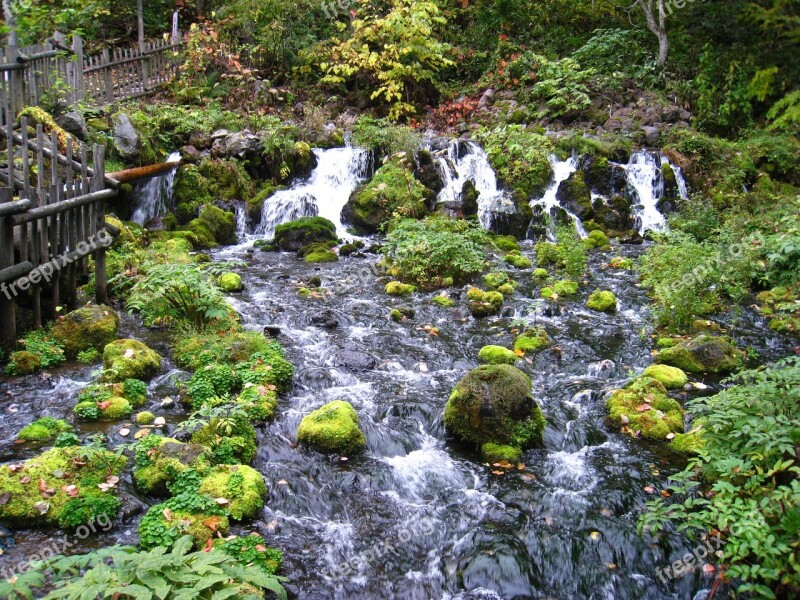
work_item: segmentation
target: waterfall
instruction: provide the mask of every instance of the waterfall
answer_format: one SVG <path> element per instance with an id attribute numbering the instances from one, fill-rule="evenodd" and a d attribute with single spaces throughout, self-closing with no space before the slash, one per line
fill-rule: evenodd
<path id="1" fill-rule="evenodd" d="M 286 190 L 278 191 L 264 201 L 260 223 L 255 233 L 260 237 L 272 238 L 277 225 L 306 216 L 319 216 L 327 218 L 335 224 L 338 236 L 344 237 L 348 235 L 341 221 L 340 215 L 351 194 L 361 182 L 368 178 L 370 161 L 368 151 L 350 146 L 341 148 L 313 149 L 319 162 L 307 180 L 296 183 Z"/>
<path id="2" fill-rule="evenodd" d="M 239 239 L 243 239 L 249 234 L 249 222 L 246 205 L 242 202 L 237 202 L 234 207 L 237 232 L 237 236 Z"/>
<path id="3" fill-rule="evenodd" d="M 491 229 L 493 214 L 516 212 L 516 207 L 507 192 L 498 188 L 496 175 L 490 164 L 486 153 L 481 146 L 472 141 L 458 140 L 450 140 L 445 151 L 438 153 L 436 160 L 444 182 L 444 188 L 438 193 L 437 202 L 459 202 L 464 184 L 471 179 L 478 194 L 478 214 L 480 222 L 485 229 Z"/>
<path id="4" fill-rule="evenodd" d="M 137 185 L 134 192 L 134 210 L 130 220 L 144 226 L 152 220 L 165 215 L 173 200 L 173 185 L 177 167 L 181 157 L 179 152 L 173 152 L 167 158 L 165 162 L 170 163 L 175 163 L 175 167 L 163 174 L 149 179 Z"/>
<path id="5" fill-rule="evenodd" d="M 671 165 L 665 156 L 645 150 L 639 150 L 632 154 L 627 165 L 622 165 L 626 173 L 629 190 L 634 197 L 633 213 L 635 216 L 637 229 L 642 235 L 646 230 L 663 231 L 666 227 L 666 220 L 657 207 L 659 201 L 664 195 L 664 183 L 662 165 Z M 673 166 L 680 197 L 685 200 L 688 196 L 685 181 L 679 168 Z"/>
<path id="6" fill-rule="evenodd" d="M 553 172 L 553 178 L 551 182 L 541 198 L 532 200 L 531 207 L 540 207 L 546 215 L 555 217 L 556 211 L 560 209 L 565 211 L 572 220 L 579 236 L 586 237 L 586 232 L 579 218 L 571 212 L 561 206 L 557 198 L 557 194 L 561 183 L 568 179 L 578 169 L 578 161 L 575 155 L 564 161 L 559 160 L 555 155 L 551 155 L 549 159 Z M 552 231 L 548 231 L 548 237 L 552 237 Z"/>

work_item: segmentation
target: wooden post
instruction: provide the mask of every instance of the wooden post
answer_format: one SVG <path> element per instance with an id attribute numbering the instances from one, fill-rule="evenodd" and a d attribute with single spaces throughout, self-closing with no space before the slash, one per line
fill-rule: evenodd
<path id="1" fill-rule="evenodd" d="M 0 288 L 0 344 L 6 348 L 12 348 L 16 341 L 16 319 L 13 289 L 3 284 Z M 0 218 L 0 270 L 14 265 L 14 227 L 10 217 Z M 0 188 L 0 204 L 13 201 L 13 190 L 9 188 Z"/>
<path id="2" fill-rule="evenodd" d="M 78 34 L 73 34 L 72 43 L 72 48 L 74 55 L 74 81 L 73 86 L 74 98 L 74 102 L 80 102 L 85 99 L 86 93 L 84 75 L 84 54 L 82 37 Z"/>
<path id="3" fill-rule="evenodd" d="M 107 304 L 108 300 L 106 272 L 106 249 L 101 247 L 95 253 L 95 283 L 96 297 L 95 299 L 97 304 Z M 95 145 L 93 151 L 94 164 L 93 165 L 95 175 L 92 180 L 92 187 L 93 191 L 99 191 L 105 188 L 105 172 L 104 159 L 105 147 L 100 145 Z M 105 203 L 102 199 L 94 205 L 97 216 L 98 230 L 104 228 Z"/>
<path id="4" fill-rule="evenodd" d="M 109 103 L 113 102 L 114 98 L 114 94 L 111 68 L 107 66 L 111 61 L 109 50 L 108 48 L 104 48 L 102 52 L 102 60 L 101 64 L 106 65 L 106 67 L 103 71 L 105 88 L 106 102 Z"/>
<path id="5" fill-rule="evenodd" d="M 147 92 L 150 88 L 149 82 L 150 80 L 150 55 L 146 53 L 147 48 L 146 44 L 143 40 L 139 46 L 141 61 L 140 60 L 142 77 L 142 92 Z"/>

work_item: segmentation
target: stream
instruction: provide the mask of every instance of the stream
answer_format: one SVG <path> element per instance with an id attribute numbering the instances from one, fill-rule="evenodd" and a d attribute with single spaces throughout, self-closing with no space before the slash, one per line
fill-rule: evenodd
<path id="1" fill-rule="evenodd" d="M 254 230 L 240 217 L 240 244 L 213 251 L 214 260 L 246 260 L 249 266 L 239 270 L 246 288 L 229 299 L 249 330 L 276 329 L 296 372 L 292 391 L 280 399 L 275 421 L 259 429 L 259 448 L 253 466 L 265 476 L 270 493 L 261 519 L 233 528 L 236 533 L 256 531 L 285 554 L 283 574 L 293 597 L 311 599 L 637 599 L 705 598 L 713 576 L 697 572 L 672 581 L 659 578 L 657 570 L 691 551 L 694 545 L 677 532 L 660 536 L 657 543 L 638 535 L 636 525 L 643 503 L 653 497 L 644 488 L 662 489 L 667 476 L 682 468 L 686 460 L 663 445 L 630 438 L 605 424 L 605 397 L 652 362 L 648 300 L 634 272 L 606 268 L 612 256 L 638 257 L 646 246 L 614 245 L 612 252 L 591 252 L 588 274 L 577 299 L 548 304 L 538 299 L 530 268 L 509 273 L 521 284 L 497 317 L 475 320 L 462 305 L 444 309 L 432 303 L 433 292 L 398 299 L 382 293 L 388 279 L 375 272 L 375 254 L 357 253 L 330 264 L 309 264 L 292 254 L 255 251 L 252 241 L 269 235 L 276 224 L 306 214 L 326 215 L 344 232 L 337 214 L 352 189 L 367 176 L 365 153 L 351 149 L 318 150 L 319 165 L 310 179 L 265 201 L 261 224 Z M 478 350 L 485 344 L 512 345 L 512 327 L 545 326 L 554 346 L 517 364 L 533 379 L 533 394 L 547 419 L 543 448 L 527 451 L 518 468 L 500 469 L 483 463 L 476 451 L 447 439 L 441 414 L 452 387 L 477 363 Z M 94 366 L 72 364 L 22 379 L 0 379 L 0 461 L 26 459 L 37 450 L 13 444 L 14 432 L 38 416 L 70 417 L 78 390 L 89 382 Z M 294 444 L 301 417 L 337 398 L 350 401 L 358 413 L 368 446 L 360 457 L 327 456 Z M 113 543 L 135 543 L 138 518 L 154 500 L 135 492 L 128 473 L 122 481 L 123 514 L 114 528 L 78 542 L 70 553 Z M 763 319 L 747 310 L 720 319 L 740 346 L 754 347 L 765 362 L 788 354 L 789 343 L 769 334 Z M 166 360 L 166 370 L 150 384 L 149 410 L 168 418 L 167 434 L 186 415 L 177 405 L 162 406 L 162 399 L 176 396 L 176 383 L 188 376 Z M 34 552 L 54 531 L 17 531 L 16 545 L 0 557 L 0 570 Z M 167 333 L 142 327 L 136 318 L 124 317 L 120 335 L 140 338 L 167 357 Z M 594 288 L 613 290 L 620 308 L 612 315 L 586 310 L 585 300 Z M 490 178 L 479 197 L 481 223 L 490 224 L 489 204 L 503 195 Z M 124 442 L 117 424 L 77 424 L 80 436 L 102 428 L 115 444 Z M 649 209 L 650 197 L 639 210 L 641 227 L 658 228 L 664 225 Z M 394 323 L 388 313 L 398 306 L 412 306 L 416 315 L 406 322 Z M 316 299 L 297 294 L 316 275 L 324 288 Z M 460 186 L 468 175 L 456 172 L 451 185 Z M 525 241 L 522 254 L 533 256 L 533 242 Z M 716 380 L 704 380 L 709 394 L 719 387 Z M 473 175 L 486 167 L 472 156 Z M 465 288 L 447 291 L 456 300 L 463 298 Z M 642 157 L 637 166 L 656 168 Z M 504 269 L 500 256 L 493 257 L 497 269 Z M 381 240 L 366 238 L 366 247 Z M 448 185 L 439 197 L 453 193 Z"/>

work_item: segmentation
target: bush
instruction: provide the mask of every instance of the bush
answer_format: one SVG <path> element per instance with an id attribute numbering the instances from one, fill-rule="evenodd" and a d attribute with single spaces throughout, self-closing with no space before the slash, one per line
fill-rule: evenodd
<path id="1" fill-rule="evenodd" d="M 549 138 L 516 125 L 504 125 L 491 130 L 484 130 L 479 133 L 479 138 L 484 145 L 491 165 L 496 171 L 500 182 L 510 189 L 521 189 L 527 197 L 540 196 L 552 178 L 552 168 L 549 158 L 556 150 Z"/>
<path id="2" fill-rule="evenodd" d="M 434 289 L 460 283 L 481 272 L 485 268 L 486 250 L 489 240 L 488 235 L 478 226 L 462 220 L 453 220 L 445 218 L 432 217 L 422 221 L 403 219 L 392 221 L 382 251 L 390 274 L 425 289 Z"/>

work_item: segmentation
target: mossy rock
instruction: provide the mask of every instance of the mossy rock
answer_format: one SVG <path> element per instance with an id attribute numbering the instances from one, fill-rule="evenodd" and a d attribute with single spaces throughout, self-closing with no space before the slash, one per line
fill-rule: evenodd
<path id="1" fill-rule="evenodd" d="M 235 399 L 235 404 L 244 410 L 247 414 L 249 419 L 254 422 L 259 421 L 270 421 L 274 418 L 277 407 L 277 395 L 276 391 L 270 388 L 275 386 L 253 384 L 249 382 L 245 384 L 244 388 Z"/>
<path id="2" fill-rule="evenodd" d="M 663 384 L 668 389 L 680 389 L 687 383 L 688 378 L 685 372 L 679 368 L 666 365 L 651 365 L 644 370 L 642 374 L 645 377 L 649 377 L 655 379 Z"/>
<path id="3" fill-rule="evenodd" d="M 6 368 L 6 373 L 16 375 L 27 375 L 35 372 L 41 367 L 41 359 L 40 355 L 25 350 L 13 352 L 9 358 L 9 363 Z"/>
<path id="4" fill-rule="evenodd" d="M 195 497 L 207 504 L 207 513 L 197 508 L 202 503 L 187 494 L 182 494 L 183 498 L 193 509 L 183 510 L 170 508 L 170 501 L 152 506 L 141 520 L 139 524 L 140 545 L 146 549 L 161 546 L 168 548 L 181 537 L 188 535 L 194 539 L 194 549 L 202 549 L 209 543 L 221 536 L 227 536 L 230 525 L 229 520 L 218 507 L 212 505 L 212 501 L 199 495 Z"/>
<path id="5" fill-rule="evenodd" d="M 552 288 L 555 293 L 559 296 L 573 296 L 578 294 L 579 285 L 577 282 L 569 280 L 562 280 L 555 282 Z"/>
<path id="6" fill-rule="evenodd" d="M 359 251 L 359 247 L 354 244 L 350 243 L 346 243 L 339 247 L 338 252 L 339 256 L 346 257 Z"/>
<path id="7" fill-rule="evenodd" d="M 617 308 L 617 299 L 613 292 L 605 290 L 595 290 L 588 298 L 586 306 L 590 309 L 603 312 L 616 312 Z"/>
<path id="8" fill-rule="evenodd" d="M 455 305 L 455 301 L 447 295 L 436 295 L 432 300 L 433 303 L 443 308 L 449 308 Z"/>
<path id="9" fill-rule="evenodd" d="M 161 368 L 161 356 L 138 340 L 126 339 L 120 339 L 106 345 L 103 351 L 103 361 L 104 369 L 102 377 L 104 381 L 119 382 L 129 378 L 147 380 L 157 373 Z"/>
<path id="10" fill-rule="evenodd" d="M 190 442 L 204 446 L 208 449 L 207 458 L 214 464 L 250 464 L 255 456 L 257 451 L 255 430 L 248 420 L 241 419 L 235 421 L 232 425 L 228 423 L 222 424 L 218 418 L 214 418 L 198 430 L 192 434 Z"/>
<path id="11" fill-rule="evenodd" d="M 483 283 L 488 290 L 496 290 L 500 287 L 506 284 L 513 283 L 513 281 L 507 273 L 503 271 L 496 272 L 492 272 L 483 276 Z"/>
<path id="12" fill-rule="evenodd" d="M 220 244 L 228 245 L 237 243 L 236 222 L 234 213 L 224 210 L 209 204 L 204 206 L 199 216 L 188 223 L 184 228 L 196 235 L 199 248 L 212 248 Z"/>
<path id="13" fill-rule="evenodd" d="M 676 346 L 680 341 L 672 338 L 664 337 L 659 337 L 656 343 L 656 347 L 660 349 L 669 348 Z"/>
<path id="14" fill-rule="evenodd" d="M 228 501 L 223 507 L 232 519 L 239 521 L 245 519 L 258 517 L 263 507 L 268 493 L 263 476 L 253 468 L 243 465 L 221 465 L 214 468 L 203 478 L 199 489 L 199 493 L 216 501 L 223 499 Z"/>
<path id="15" fill-rule="evenodd" d="M 602 230 L 594 230 L 588 233 L 588 237 L 583 241 L 584 246 L 589 249 L 604 248 L 610 247 L 610 242 L 608 237 Z"/>
<path id="16" fill-rule="evenodd" d="M 557 264 L 560 260 L 557 246 L 550 242 L 538 242 L 535 247 L 535 251 L 537 259 L 537 265 L 541 267 Z"/>
<path id="17" fill-rule="evenodd" d="M 670 447 L 675 451 L 687 454 L 699 454 L 703 449 L 705 445 L 702 438 L 700 428 L 696 428 L 687 433 L 677 433 L 670 442 Z"/>
<path id="18" fill-rule="evenodd" d="M 643 377 L 634 381 L 623 389 L 614 391 L 606 403 L 609 413 L 609 418 L 615 425 L 620 426 L 633 435 L 640 435 L 645 438 L 665 441 L 670 433 L 684 433 L 683 409 L 677 401 L 669 397 L 663 384 L 656 380 L 648 377 Z"/>
<path id="19" fill-rule="evenodd" d="M 338 255 L 334 252 L 330 250 L 318 250 L 305 254 L 304 261 L 310 263 L 329 263 L 338 261 Z"/>
<path id="20" fill-rule="evenodd" d="M 531 382 L 527 375 L 510 364 L 482 365 L 472 370 L 458 382 L 451 394 L 445 407 L 444 421 L 447 431 L 461 440 L 474 443 L 480 446 L 487 443 L 515 446 L 521 448 L 541 443 L 543 430 L 545 422 L 541 410 L 531 395 Z"/>
<path id="21" fill-rule="evenodd" d="M 264 202 L 277 191 L 283 189 L 283 186 L 275 186 L 271 181 L 264 184 L 264 186 L 253 196 L 246 200 L 246 207 L 249 220 L 254 223 L 260 222 Z"/>
<path id="22" fill-rule="evenodd" d="M 511 252 L 515 251 L 519 252 L 521 248 L 517 240 L 512 236 L 507 235 L 505 236 L 498 236 L 494 238 L 494 243 L 496 247 L 500 250 L 504 252 Z"/>
<path id="23" fill-rule="evenodd" d="M 274 243 L 279 250 L 284 251 L 297 252 L 302 248 L 317 243 L 335 243 L 337 239 L 335 225 L 329 220 L 322 217 L 303 217 L 297 220 L 278 225 L 275 230 Z M 328 244 L 325 249 L 331 248 Z"/>
<path id="24" fill-rule="evenodd" d="M 481 348 L 478 355 L 478 359 L 480 363 L 493 365 L 504 364 L 514 365 L 519 358 L 513 351 L 501 346 L 493 345 L 488 345 Z"/>
<path id="25" fill-rule="evenodd" d="M 48 441 L 54 439 L 59 433 L 72 431 L 72 427 L 64 420 L 50 417 L 43 417 L 26 426 L 17 433 L 16 438 L 25 441 Z"/>
<path id="26" fill-rule="evenodd" d="M 510 252 L 504 257 L 504 261 L 519 269 L 527 269 L 532 267 L 532 263 L 531 260 L 517 252 Z"/>
<path id="27" fill-rule="evenodd" d="M 229 293 L 238 292 L 242 290 L 243 286 L 241 278 L 238 274 L 231 272 L 226 272 L 219 276 L 217 283 L 222 291 Z"/>
<path id="28" fill-rule="evenodd" d="M 152 424 L 155 420 L 155 416 L 152 412 L 146 411 L 140 411 L 135 417 L 136 423 L 140 425 L 148 425 Z"/>
<path id="29" fill-rule="evenodd" d="M 412 175 L 408 158 L 400 155 L 396 155 L 378 169 L 371 180 L 354 191 L 342 211 L 342 221 L 352 224 L 359 233 L 377 233 L 381 225 L 392 219 L 395 215 L 405 217 L 420 219 L 429 214 L 428 206 L 434 199 L 434 194 Z"/>
<path id="30" fill-rule="evenodd" d="M 120 504 L 114 494 L 116 488 L 104 493 L 98 487 L 98 483 L 105 483 L 109 476 L 119 477 L 128 461 L 124 456 L 117 457 L 110 451 L 98 450 L 99 455 L 89 461 L 85 460 L 82 447 L 70 446 L 61 448 L 54 448 L 21 463 L 0 465 L 0 493 L 6 500 L 0 504 L 0 520 L 14 527 L 30 527 L 59 525 L 63 527 L 75 527 L 103 515 L 111 520 L 116 514 Z M 45 488 L 46 492 L 41 491 L 40 486 Z"/>
<path id="31" fill-rule="evenodd" d="M 682 342 L 670 348 L 666 348 L 660 351 L 656 358 L 656 362 L 676 367 L 690 373 L 728 373 L 740 369 L 743 365 L 745 353 L 737 348 L 728 338 L 703 334 L 691 340 Z"/>
<path id="32" fill-rule="evenodd" d="M 503 445 L 491 443 L 486 443 L 481 446 L 481 454 L 483 459 L 489 463 L 502 462 L 516 463 L 522 458 L 522 450 L 517 447 L 507 445 Z"/>
<path id="33" fill-rule="evenodd" d="M 533 272 L 533 277 L 538 280 L 544 280 L 548 278 L 548 273 L 546 269 L 542 268 L 536 268 Z"/>
<path id="34" fill-rule="evenodd" d="M 79 352 L 91 348 L 101 350 L 110 342 L 116 338 L 119 324 L 119 317 L 115 311 L 106 305 L 93 305 L 80 308 L 60 318 L 52 328 L 51 334 L 64 348 L 66 356 L 70 358 L 76 357 Z"/>
<path id="35" fill-rule="evenodd" d="M 174 481 L 178 475 L 190 469 L 201 471 L 206 471 L 211 467 L 205 456 L 206 448 L 200 444 L 183 443 L 171 438 L 149 435 L 138 443 L 135 450 L 137 467 L 134 472 L 133 478 L 137 488 L 144 493 L 160 496 L 168 495 L 168 484 Z"/>
<path id="36" fill-rule="evenodd" d="M 481 318 L 497 314 L 501 309 L 504 302 L 504 298 L 503 294 L 497 291 L 484 291 L 478 288 L 472 287 L 467 292 L 467 307 L 471 313 L 475 318 Z"/>
<path id="37" fill-rule="evenodd" d="M 397 281 L 390 281 L 385 287 L 385 294 L 392 296 L 402 296 L 409 295 L 416 292 L 417 288 L 413 285 L 407 284 Z"/>
<path id="38" fill-rule="evenodd" d="M 131 416 L 133 408 L 129 401 L 121 397 L 112 397 L 98 404 L 99 414 L 98 419 L 108 421 L 117 420 Z"/>
<path id="39" fill-rule="evenodd" d="M 320 451 L 345 455 L 351 454 L 362 450 L 366 444 L 366 439 L 359 426 L 358 414 L 349 402 L 338 400 L 329 403 L 314 411 L 303 419 L 297 431 L 298 440 Z"/>
<path id="40" fill-rule="evenodd" d="M 514 343 L 514 349 L 527 353 L 536 352 L 551 345 L 551 341 L 545 329 L 541 327 L 536 327 L 527 329 L 517 337 Z"/>

